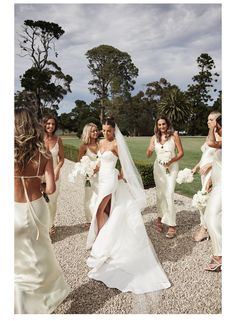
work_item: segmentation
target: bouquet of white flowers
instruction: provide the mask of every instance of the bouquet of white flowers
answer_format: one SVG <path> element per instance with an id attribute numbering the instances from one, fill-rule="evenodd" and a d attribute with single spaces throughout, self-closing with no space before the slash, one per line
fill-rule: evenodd
<path id="1" fill-rule="evenodd" d="M 84 175 L 86 179 L 85 183 L 85 186 L 91 186 L 90 180 L 93 175 L 95 177 L 94 171 L 96 167 L 97 163 L 97 161 L 91 161 L 89 157 L 87 156 L 83 156 L 80 161 L 75 164 L 73 170 L 69 175 L 68 177 L 69 181 L 70 182 L 74 183 L 76 178 L 78 174 Z"/>
<path id="2" fill-rule="evenodd" d="M 192 206 L 197 208 L 197 209 L 201 210 L 205 208 L 208 200 L 209 198 L 209 193 L 208 193 L 202 191 L 198 191 L 193 197 L 192 202 Z"/>
<path id="3" fill-rule="evenodd" d="M 186 168 L 184 169 L 179 171 L 177 176 L 176 181 L 178 184 L 187 183 L 191 183 L 194 179 L 193 174 L 191 170 L 191 169 Z"/>
<path id="4" fill-rule="evenodd" d="M 170 154 L 169 152 L 165 152 L 165 153 L 160 154 L 158 158 L 158 163 L 163 166 L 165 166 L 171 159 Z M 166 169 L 166 174 L 169 174 L 170 173 L 168 167 Z"/>

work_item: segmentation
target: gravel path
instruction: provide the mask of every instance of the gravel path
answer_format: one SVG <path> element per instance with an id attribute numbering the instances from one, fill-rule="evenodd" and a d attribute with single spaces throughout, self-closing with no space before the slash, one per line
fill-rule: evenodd
<path id="1" fill-rule="evenodd" d="M 61 183 L 56 224 L 56 234 L 53 240 L 53 245 L 60 264 L 65 274 L 66 279 L 72 290 L 69 296 L 56 310 L 55 314 L 140 314 L 144 313 L 153 314 L 216 314 L 221 313 L 221 273 L 205 272 L 204 268 L 209 261 L 211 253 L 211 241 L 196 243 L 192 241 L 191 236 L 198 227 L 199 221 L 199 214 L 191 208 L 191 199 L 175 193 L 175 203 L 177 211 L 177 238 L 170 240 L 166 239 L 164 234 L 157 234 L 155 225 L 156 219 L 155 192 L 154 188 L 147 190 L 148 206 L 143 213 L 143 217 L 148 234 L 153 244 L 164 269 L 172 285 L 169 289 L 162 291 L 158 298 L 156 294 L 135 295 L 131 293 L 123 293 L 118 290 L 108 288 L 102 283 L 87 278 L 88 268 L 85 262 L 89 254 L 85 249 L 88 228 L 85 223 L 83 208 L 83 189 L 82 184 L 75 185 L 68 182 L 68 174 L 71 170 L 74 163 L 66 159 L 61 174 Z"/>

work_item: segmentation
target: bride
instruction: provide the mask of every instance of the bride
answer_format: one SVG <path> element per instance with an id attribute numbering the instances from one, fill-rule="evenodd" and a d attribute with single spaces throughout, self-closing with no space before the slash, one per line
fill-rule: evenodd
<path id="1" fill-rule="evenodd" d="M 145 208 L 146 204 L 146 199 L 141 178 L 135 166 L 123 137 L 119 129 L 112 118 L 107 118 L 103 124 L 103 134 L 105 139 L 100 141 L 98 155 L 100 161 L 98 167 L 98 195 L 93 210 L 93 215 L 87 241 L 87 249 L 91 249 L 90 255 L 87 261 L 88 265 L 91 269 L 88 275 L 91 278 L 103 282 L 109 287 L 118 289 L 123 292 L 130 291 L 137 294 L 145 293 L 160 290 L 170 287 L 170 283 L 165 273 L 160 264 L 151 242 L 147 234 L 141 214 L 141 210 Z M 121 173 L 115 168 L 118 158 L 121 164 Z"/>

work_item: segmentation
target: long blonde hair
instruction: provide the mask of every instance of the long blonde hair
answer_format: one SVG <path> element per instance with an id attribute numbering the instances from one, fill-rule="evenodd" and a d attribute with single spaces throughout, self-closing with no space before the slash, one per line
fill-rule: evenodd
<path id="1" fill-rule="evenodd" d="M 213 111 L 209 113 L 211 114 L 208 115 L 214 115 L 216 119 L 222 114 L 218 111 L 216 110 Z"/>
<path id="2" fill-rule="evenodd" d="M 82 142 L 87 145 L 88 143 L 89 145 L 91 141 L 90 136 L 91 131 L 94 126 L 97 130 L 97 125 L 93 123 L 89 123 L 84 126 L 81 138 Z"/>
<path id="3" fill-rule="evenodd" d="M 15 107 L 15 117 L 14 140 L 14 157 L 15 167 L 17 171 L 23 171 L 26 166 L 29 162 L 29 161 L 34 159 L 39 152 L 43 154 L 47 158 L 51 157 L 47 152 L 44 146 L 43 137 L 43 128 L 38 122 L 36 118 L 33 114 L 28 108 L 24 107 Z"/>

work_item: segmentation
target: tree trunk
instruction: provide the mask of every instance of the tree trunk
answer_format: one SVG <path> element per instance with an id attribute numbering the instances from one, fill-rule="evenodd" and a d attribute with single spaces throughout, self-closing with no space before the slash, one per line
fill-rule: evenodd
<path id="1" fill-rule="evenodd" d="M 38 121 L 41 121 L 42 120 L 42 116 L 41 103 L 40 97 L 39 90 L 37 90 L 36 95 L 36 103 L 37 113 Z"/>
<path id="2" fill-rule="evenodd" d="M 101 100 L 101 105 L 100 120 L 101 124 L 103 124 L 105 113 L 105 108 L 103 98 Z"/>

